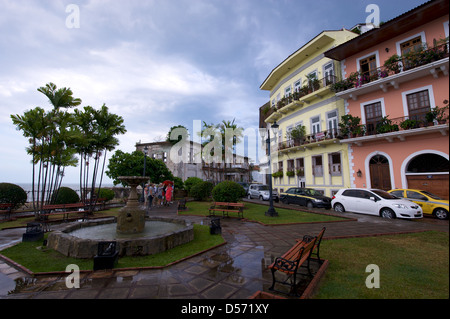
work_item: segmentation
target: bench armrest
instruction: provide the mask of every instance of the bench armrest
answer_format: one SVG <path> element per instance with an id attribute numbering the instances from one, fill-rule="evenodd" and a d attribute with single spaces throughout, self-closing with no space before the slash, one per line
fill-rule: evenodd
<path id="1" fill-rule="evenodd" d="M 277 257 L 274 262 L 273 267 L 274 268 L 291 272 L 294 271 L 296 271 L 297 266 L 297 262 L 288 260 L 281 257 Z"/>

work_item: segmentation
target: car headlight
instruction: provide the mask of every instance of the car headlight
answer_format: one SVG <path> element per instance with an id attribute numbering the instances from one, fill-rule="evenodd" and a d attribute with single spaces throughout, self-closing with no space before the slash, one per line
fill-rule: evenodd
<path id="1" fill-rule="evenodd" d="M 314 199 L 315 202 L 323 202 L 323 200 L 319 199 Z"/>
<path id="2" fill-rule="evenodd" d="M 406 205 L 402 204 L 393 204 L 393 206 L 399 208 L 403 209 L 407 209 L 408 207 Z"/>

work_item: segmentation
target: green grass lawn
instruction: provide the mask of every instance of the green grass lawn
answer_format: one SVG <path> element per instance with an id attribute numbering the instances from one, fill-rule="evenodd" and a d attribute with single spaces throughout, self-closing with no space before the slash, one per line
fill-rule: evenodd
<path id="1" fill-rule="evenodd" d="M 80 270 L 93 270 L 93 260 L 86 260 L 67 257 L 51 249 L 37 249 L 38 243 L 21 243 L 0 252 L 3 255 L 15 261 L 33 272 L 43 272 L 64 271 L 69 264 L 75 264 L 79 266 Z M 178 246 L 168 251 L 154 255 L 138 257 L 120 257 L 116 268 L 141 267 L 164 266 L 202 251 L 223 243 L 225 239 L 221 236 L 209 234 L 209 227 L 194 224 L 194 239 L 192 242 Z"/>
<path id="2" fill-rule="evenodd" d="M 438 232 L 421 233 L 402 235 L 330 240 L 323 241 L 321 247 L 321 258 L 329 259 L 329 266 L 315 298 L 320 299 L 418 299 L 431 298 L 436 299 L 449 298 L 449 234 Z M 367 277 L 372 273 L 366 273 L 366 267 L 371 264 L 378 265 L 380 272 L 380 288 L 367 289 L 365 282 Z"/>
<path id="3" fill-rule="evenodd" d="M 244 217 L 245 218 L 252 221 L 257 221 L 266 224 L 273 225 L 280 224 L 299 223 L 322 222 L 346 220 L 344 218 L 300 211 L 278 208 L 276 210 L 280 216 L 276 217 L 271 217 L 265 216 L 265 212 L 268 210 L 269 206 L 245 202 Z M 209 212 L 208 210 L 212 203 L 213 202 L 201 202 L 196 201 L 192 202 L 188 202 L 186 206 L 188 207 L 188 211 L 179 211 L 179 215 L 195 215 L 208 216 Z M 237 213 L 230 213 L 229 216 L 237 216 Z M 216 215 L 221 216 L 221 212 L 218 211 Z"/>

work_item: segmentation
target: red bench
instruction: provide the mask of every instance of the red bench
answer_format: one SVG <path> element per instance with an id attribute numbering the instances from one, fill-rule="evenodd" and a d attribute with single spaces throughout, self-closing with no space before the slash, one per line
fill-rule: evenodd
<path id="1" fill-rule="evenodd" d="M 14 207 L 14 204 L 7 203 L 4 203 L 0 204 L 0 215 L 4 215 L 5 216 L 4 219 L 7 220 L 11 218 L 11 213 Z"/>

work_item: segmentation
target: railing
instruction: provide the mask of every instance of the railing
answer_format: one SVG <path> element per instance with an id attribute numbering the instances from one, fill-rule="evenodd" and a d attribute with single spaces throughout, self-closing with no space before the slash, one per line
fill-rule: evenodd
<path id="1" fill-rule="evenodd" d="M 332 129 L 324 131 L 304 136 L 303 138 L 299 139 L 290 139 L 286 141 L 280 142 L 278 145 L 278 150 L 282 150 L 294 147 L 298 147 L 304 145 L 332 139 L 341 138 L 340 129 Z"/>
<path id="2" fill-rule="evenodd" d="M 393 57 L 386 61 L 384 66 L 367 72 L 354 72 L 350 74 L 348 78 L 341 81 L 338 81 L 331 85 L 331 90 L 337 93 L 351 89 L 360 87 L 365 84 L 381 79 L 409 70 L 449 57 L 448 43 L 446 43 L 427 50 L 412 51 L 400 57 Z"/>
<path id="3" fill-rule="evenodd" d="M 425 112 L 424 114 L 420 114 L 390 119 L 388 117 L 384 117 L 376 121 L 369 122 L 365 124 L 357 126 L 353 131 L 353 133 L 350 133 L 346 136 L 341 136 L 338 138 L 351 138 L 381 134 L 389 133 L 394 132 L 403 131 L 437 125 L 442 124 L 448 124 L 449 122 L 448 118 L 443 119 L 439 121 L 429 122 L 426 118 Z"/>

